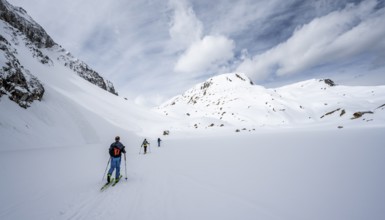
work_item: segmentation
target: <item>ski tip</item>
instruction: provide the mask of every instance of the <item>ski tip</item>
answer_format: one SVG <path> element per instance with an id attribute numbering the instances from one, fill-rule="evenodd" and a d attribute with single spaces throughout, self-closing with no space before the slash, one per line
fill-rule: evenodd
<path id="1" fill-rule="evenodd" d="M 113 177 L 109 183 L 108 182 L 104 184 L 102 188 L 100 190 L 101 192 L 105 191 L 108 187 L 112 185 L 115 179 Z"/>

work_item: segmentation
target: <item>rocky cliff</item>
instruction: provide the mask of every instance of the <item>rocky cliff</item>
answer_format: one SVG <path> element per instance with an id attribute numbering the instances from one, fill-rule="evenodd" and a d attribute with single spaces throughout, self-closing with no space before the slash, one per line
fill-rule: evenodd
<path id="1" fill-rule="evenodd" d="M 70 69 L 79 76 L 93 84 L 113 94 L 118 95 L 112 83 L 101 76 L 84 62 L 76 58 L 54 41 L 39 24 L 32 19 L 23 8 L 13 6 L 4 0 L 0 0 L 0 97 L 7 96 L 24 108 L 29 107 L 34 100 L 42 100 L 45 91 L 44 86 L 39 80 L 37 76 L 39 70 L 26 68 L 23 62 L 25 56 L 32 56 L 39 65 L 43 65 L 47 67 L 46 71 L 54 71 L 49 68 L 55 65 L 62 65 Z"/>

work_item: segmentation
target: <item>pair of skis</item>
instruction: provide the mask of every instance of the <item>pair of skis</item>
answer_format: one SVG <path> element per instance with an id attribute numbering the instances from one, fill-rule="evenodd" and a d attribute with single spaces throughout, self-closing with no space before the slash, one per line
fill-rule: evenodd
<path id="1" fill-rule="evenodd" d="M 116 178 L 112 178 L 111 181 L 102 186 L 101 191 L 107 190 L 106 189 L 110 186 L 114 186 L 119 182 L 122 177 L 122 176 L 121 174 L 117 180 L 114 179 Z M 126 158 L 126 154 L 124 153 L 125 166 L 125 170 L 126 178 L 125 178 L 127 181 L 127 171 Z M 110 157 L 107 164 L 105 171 L 103 175 L 102 182 L 107 171 L 108 166 L 111 160 L 111 157 Z"/>
<path id="2" fill-rule="evenodd" d="M 114 186 L 119 182 L 122 177 L 122 176 L 121 174 L 117 180 L 114 179 L 116 178 L 112 178 L 110 182 L 105 184 L 101 189 L 101 191 L 105 191 L 108 187 L 113 186 Z"/>

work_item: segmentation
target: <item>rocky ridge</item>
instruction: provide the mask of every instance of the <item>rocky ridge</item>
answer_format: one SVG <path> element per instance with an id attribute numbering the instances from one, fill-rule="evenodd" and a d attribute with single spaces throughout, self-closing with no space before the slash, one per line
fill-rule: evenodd
<path id="1" fill-rule="evenodd" d="M 0 89 L 0 97 L 7 96 L 13 101 L 23 108 L 28 108 L 34 100 L 42 100 L 45 91 L 43 85 L 38 78 L 35 70 L 25 68 L 20 58 L 27 54 L 20 52 L 26 48 L 30 54 L 39 63 L 46 66 L 63 65 L 84 79 L 113 94 L 118 95 L 112 83 L 102 77 L 85 63 L 74 57 L 51 38 L 42 27 L 31 18 L 23 8 L 13 6 L 4 0 L 0 0 Z"/>

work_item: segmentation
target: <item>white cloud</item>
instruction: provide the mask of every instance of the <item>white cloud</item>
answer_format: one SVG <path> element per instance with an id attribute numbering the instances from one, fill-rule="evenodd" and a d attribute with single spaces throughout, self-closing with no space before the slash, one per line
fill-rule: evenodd
<path id="1" fill-rule="evenodd" d="M 228 36 L 232 34 L 238 34 L 244 31 L 249 31 L 250 25 L 253 24 L 258 23 L 265 19 L 273 13 L 281 8 L 287 8 L 291 1 L 285 0 L 286 1 L 276 0 L 237 0 L 235 5 L 233 0 L 224 0 L 219 3 L 215 1 L 208 1 L 205 3 L 210 4 L 211 17 L 209 14 L 205 24 L 207 24 L 209 29 L 213 33 L 218 33 L 223 34 Z"/>
<path id="2" fill-rule="evenodd" d="M 191 43 L 200 39 L 202 35 L 203 30 L 203 26 L 200 20 L 196 16 L 191 6 L 187 2 L 178 0 L 170 0 L 169 4 L 174 11 L 173 17 L 170 23 L 169 33 L 173 41 L 174 45 L 183 49 L 187 48 Z"/>
<path id="3" fill-rule="evenodd" d="M 96 0 L 69 1 L 55 0 L 7 0 L 12 4 L 23 7 L 50 34 L 53 39 L 105 77 L 113 82 L 118 92 L 124 97 L 131 97 L 143 96 L 142 102 L 158 103 L 158 99 L 153 99 L 157 93 L 167 98 L 179 94 L 209 76 L 236 70 L 237 64 L 242 63 L 238 68 L 253 74 L 253 80 L 273 74 L 289 75 L 302 71 L 303 78 L 308 77 L 307 70 L 318 65 L 322 65 L 322 69 L 334 74 L 338 72 L 334 67 L 336 62 L 347 61 L 356 55 L 374 57 L 361 65 L 371 65 L 379 68 L 385 65 L 383 57 L 385 45 L 384 26 L 384 5 L 379 3 L 373 10 L 376 1 L 366 0 L 359 6 L 351 5 L 343 9 L 350 0 L 307 0 L 240 0 L 236 2 L 229 0 L 214 1 L 178 0 L 139 0 L 135 1 L 119 0 L 110 1 Z M 275 81 L 283 81 L 290 78 L 296 81 L 301 75 L 282 77 Z M 349 63 L 344 70 L 348 72 L 357 67 Z M 177 70 L 188 74 L 176 74 Z"/>
<path id="4" fill-rule="evenodd" d="M 385 9 L 374 12 L 377 1 L 366 1 L 358 5 L 347 5 L 342 11 L 335 11 L 325 16 L 318 18 L 303 26 L 298 28 L 288 40 L 261 54 L 244 60 L 238 67 L 237 71 L 245 72 L 257 79 L 264 78 L 271 74 L 284 75 L 296 74 L 319 65 L 335 63 L 364 53 L 369 53 L 375 50 L 384 50 L 385 32 Z"/>
<path id="5" fill-rule="evenodd" d="M 179 72 L 190 72 L 188 73 L 203 71 L 215 65 L 221 64 L 233 58 L 233 51 L 235 47 L 233 41 L 221 35 L 211 36 L 213 35 L 206 36 L 202 38 L 203 32 L 203 24 L 197 17 L 191 5 L 186 1 L 174 0 L 170 0 L 169 5 L 174 11 L 172 19 L 170 23 L 169 33 L 171 37 L 173 46 L 177 48 L 177 50 L 184 52 L 178 59 L 174 67 L 174 71 Z"/>
<path id="6" fill-rule="evenodd" d="M 192 44 L 187 50 L 179 59 L 175 66 L 174 70 L 178 72 L 195 72 L 202 71 L 208 68 L 215 63 L 217 65 L 225 62 L 232 58 L 233 58 L 233 50 L 235 46 L 233 41 L 223 36 L 206 36 L 200 41 L 198 41 Z"/>

